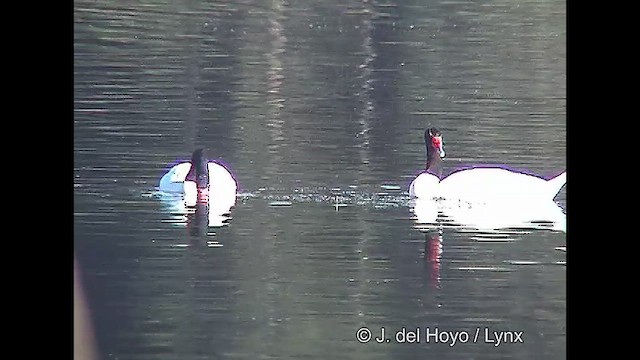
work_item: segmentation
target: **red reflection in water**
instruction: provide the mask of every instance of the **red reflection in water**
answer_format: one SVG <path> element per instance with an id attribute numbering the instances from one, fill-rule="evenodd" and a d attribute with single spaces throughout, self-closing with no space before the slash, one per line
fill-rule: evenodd
<path id="1" fill-rule="evenodd" d="M 442 251 L 442 234 L 438 231 L 431 231 L 425 234 L 425 249 L 424 256 L 429 266 L 430 276 L 429 282 L 432 287 L 440 289 L 440 262 Z"/>

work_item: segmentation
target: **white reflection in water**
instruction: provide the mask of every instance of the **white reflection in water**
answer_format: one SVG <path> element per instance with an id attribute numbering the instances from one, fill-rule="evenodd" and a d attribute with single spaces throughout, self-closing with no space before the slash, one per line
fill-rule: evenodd
<path id="1" fill-rule="evenodd" d="M 554 202 L 545 200 L 537 201 L 519 202 L 501 201 L 495 202 L 473 203 L 461 201 L 431 200 L 420 200 L 412 201 L 411 209 L 414 214 L 418 228 L 427 228 L 434 225 L 449 227 L 463 231 L 478 231 L 501 234 L 509 230 L 523 232 L 542 229 L 566 232 L 566 216 L 561 207 Z"/>
<path id="2" fill-rule="evenodd" d="M 513 241 L 510 235 L 526 233 L 537 230 L 549 230 L 561 232 L 566 232 L 566 216 L 561 207 L 552 201 L 511 202 L 505 201 L 486 203 L 475 203 L 439 200 L 411 200 L 410 208 L 414 215 L 415 227 L 425 234 L 424 256 L 429 274 L 429 280 L 430 286 L 440 289 L 440 272 L 443 249 L 443 229 L 448 228 L 460 232 L 468 232 L 476 234 L 469 238 L 479 241 Z M 460 267 L 461 270 L 509 271 L 506 267 L 485 266 L 481 267 Z M 566 247 L 561 250 L 566 252 Z"/>
<path id="3" fill-rule="evenodd" d="M 160 199 L 162 206 L 162 210 L 168 215 L 166 222 L 189 229 L 189 233 L 193 235 L 205 235 L 209 234 L 209 228 L 216 228 L 228 225 L 231 218 L 230 213 L 231 209 L 235 206 L 235 200 L 220 201 L 214 197 L 211 197 L 208 202 L 199 202 L 194 206 L 187 206 L 182 195 L 180 195 L 158 192 L 156 196 Z"/>

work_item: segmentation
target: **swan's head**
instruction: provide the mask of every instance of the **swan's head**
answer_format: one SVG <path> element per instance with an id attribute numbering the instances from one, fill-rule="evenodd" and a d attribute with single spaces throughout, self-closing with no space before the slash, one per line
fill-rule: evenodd
<path id="1" fill-rule="evenodd" d="M 445 159 L 445 154 L 442 136 L 440 131 L 437 129 L 432 127 L 425 130 L 425 141 L 429 155 L 434 151 L 436 151 L 441 159 Z"/>
<path id="2" fill-rule="evenodd" d="M 207 189 L 209 185 L 208 160 L 206 149 L 201 148 L 194 151 L 192 155 L 191 162 L 191 167 L 186 177 L 185 181 L 191 181 L 196 183 L 198 189 Z"/>

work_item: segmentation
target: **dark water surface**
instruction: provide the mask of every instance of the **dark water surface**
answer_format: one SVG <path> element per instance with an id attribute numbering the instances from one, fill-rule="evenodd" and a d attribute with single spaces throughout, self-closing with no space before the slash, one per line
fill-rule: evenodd
<path id="1" fill-rule="evenodd" d="M 566 5 L 564 1 L 408 1 L 398 2 L 358 1 L 243 1 L 231 2 L 161 1 L 125 2 L 75 1 L 75 64 L 74 175 L 75 253 L 83 274 L 102 359 L 334 358 L 379 359 L 449 358 L 454 359 L 563 359 L 566 355 L 566 275 L 565 232 L 533 229 L 494 232 L 471 231 L 449 226 L 426 230 L 417 226 L 407 200 L 408 184 L 424 165 L 423 129 L 431 124 L 443 130 L 446 148 L 445 173 L 469 164 L 502 164 L 542 175 L 552 175 L 565 169 L 566 105 Z M 241 194 L 226 227 L 201 226 L 196 215 L 170 209 L 154 190 L 163 172 L 201 145 L 228 163 L 238 180 Z M 424 337 L 437 330 L 469 334 L 468 343 L 438 343 Z M 358 343 L 355 332 L 363 326 L 371 329 L 375 338 L 384 326 L 390 343 Z M 397 344 L 394 336 L 402 328 L 421 330 L 420 344 Z M 493 331 L 521 332 L 523 343 L 497 344 Z M 564 189 L 555 200 L 565 208 Z"/>

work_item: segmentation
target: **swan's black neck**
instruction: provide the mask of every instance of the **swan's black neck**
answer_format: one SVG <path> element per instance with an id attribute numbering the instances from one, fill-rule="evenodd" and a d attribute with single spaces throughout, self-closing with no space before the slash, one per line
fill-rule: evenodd
<path id="1" fill-rule="evenodd" d="M 441 178 L 442 176 L 442 161 L 437 151 L 433 148 L 430 149 L 427 145 L 427 155 L 426 172 L 433 174 Z"/>
<path id="2" fill-rule="evenodd" d="M 191 163 L 191 167 L 186 177 L 185 181 L 191 181 L 196 182 L 198 189 L 204 189 L 208 188 L 209 184 L 208 163 L 208 159 L 205 149 L 197 149 L 192 156 Z"/>
<path id="3" fill-rule="evenodd" d="M 432 174 L 436 175 L 440 180 L 442 177 L 442 160 L 439 153 L 439 150 L 435 148 L 432 141 L 432 137 L 430 131 L 434 131 L 428 128 L 425 132 L 425 136 L 426 152 L 427 158 L 425 171 Z"/>

